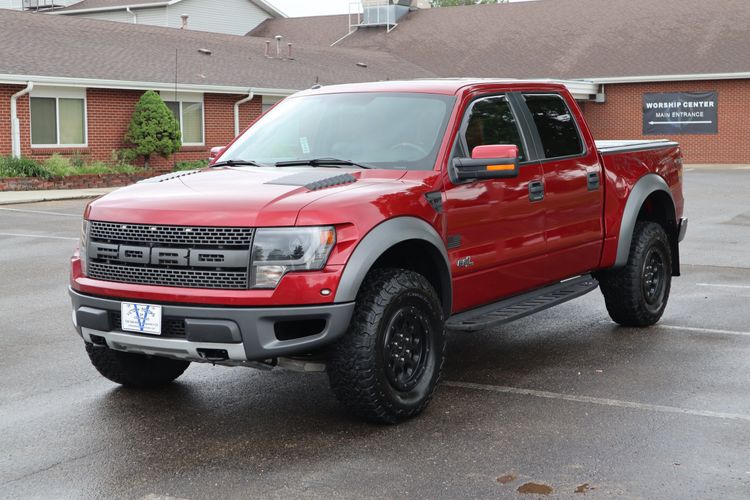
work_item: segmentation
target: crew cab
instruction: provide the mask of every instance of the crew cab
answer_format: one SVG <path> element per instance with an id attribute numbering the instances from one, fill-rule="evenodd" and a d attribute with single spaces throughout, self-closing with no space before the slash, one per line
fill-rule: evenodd
<path id="1" fill-rule="evenodd" d="M 207 168 L 159 176 L 116 191 L 91 202 L 85 209 L 80 248 L 72 258 L 70 285 L 74 324 L 96 369 L 108 379 L 127 386 L 144 387 L 172 382 L 193 362 L 262 368 L 278 366 L 306 370 L 327 370 L 332 389 L 343 405 L 356 415 L 374 422 L 394 423 L 415 416 L 425 408 L 438 385 L 446 354 L 446 330 L 472 331 L 495 327 L 601 288 L 610 317 L 622 325 L 644 327 L 658 322 L 667 304 L 672 276 L 680 276 L 679 246 L 688 225 L 683 217 L 682 162 L 679 145 L 670 141 L 595 141 L 564 82 L 454 79 L 339 85 L 302 91 L 279 103 L 222 150 Z"/>

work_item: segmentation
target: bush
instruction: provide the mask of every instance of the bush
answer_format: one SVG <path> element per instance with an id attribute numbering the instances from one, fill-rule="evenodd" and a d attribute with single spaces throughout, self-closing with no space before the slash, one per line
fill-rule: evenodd
<path id="1" fill-rule="evenodd" d="M 126 149 L 114 150 L 112 152 L 112 163 L 119 166 L 132 166 L 136 161 L 138 157 L 137 153 L 134 149 L 130 148 L 124 148 Z"/>
<path id="2" fill-rule="evenodd" d="M 11 156 L 0 156 L 0 177 L 34 177 L 48 178 L 53 175 L 41 165 L 29 158 L 15 158 Z"/>
<path id="3" fill-rule="evenodd" d="M 65 176 L 70 175 L 74 170 L 70 160 L 56 153 L 42 163 L 42 168 L 45 170 L 52 176 Z"/>
<path id="4" fill-rule="evenodd" d="M 177 162 L 172 171 L 179 171 L 192 170 L 204 168 L 208 165 L 208 160 L 196 160 L 192 161 L 185 161 Z"/>
<path id="5" fill-rule="evenodd" d="M 153 91 L 147 91 L 141 97 L 135 108 L 128 130 L 125 136 L 125 141 L 134 145 L 133 149 L 138 156 L 144 157 L 145 165 L 148 166 L 148 162 L 151 155 L 158 154 L 166 159 L 181 148 L 181 136 L 178 123 L 170 110 L 158 94 Z"/>

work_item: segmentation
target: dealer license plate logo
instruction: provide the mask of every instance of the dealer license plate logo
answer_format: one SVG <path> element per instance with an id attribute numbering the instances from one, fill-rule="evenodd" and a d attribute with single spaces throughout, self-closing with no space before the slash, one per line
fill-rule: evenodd
<path id="1" fill-rule="evenodd" d="M 123 331 L 127 331 L 157 335 L 161 335 L 162 313 L 162 306 L 158 305 L 121 302 L 121 326 Z"/>

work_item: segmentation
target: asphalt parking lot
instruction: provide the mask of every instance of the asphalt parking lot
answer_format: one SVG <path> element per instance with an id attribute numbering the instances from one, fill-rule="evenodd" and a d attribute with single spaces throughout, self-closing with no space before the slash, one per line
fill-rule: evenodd
<path id="1" fill-rule="evenodd" d="M 95 373 L 71 324 L 67 285 L 67 260 L 77 241 L 84 199 L 0 207 L 0 317 L 3 323 L 0 346 L 0 497 L 205 498 L 369 497 L 388 498 L 535 497 L 518 492 L 519 488 L 563 498 L 749 498 L 750 492 L 750 227 L 749 168 L 687 170 L 685 177 L 690 228 L 682 248 L 683 276 L 674 280 L 671 300 L 661 324 L 645 330 L 621 328 L 610 322 L 599 292 L 500 328 L 472 334 L 451 334 L 445 381 L 427 411 L 417 419 L 395 427 L 366 425 L 345 415 L 328 390 L 326 375 L 194 365 L 169 388 L 142 392 L 120 388 Z"/>

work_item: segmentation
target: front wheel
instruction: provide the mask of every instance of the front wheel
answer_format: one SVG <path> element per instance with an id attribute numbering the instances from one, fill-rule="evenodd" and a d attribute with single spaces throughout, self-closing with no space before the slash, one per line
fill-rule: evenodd
<path id="1" fill-rule="evenodd" d="M 86 343 L 86 350 L 91 362 L 100 374 L 113 382 L 130 387 L 152 387 L 166 384 L 173 381 L 186 370 L 191 362 L 140 354 L 123 352 L 104 347 Z"/>
<path id="2" fill-rule="evenodd" d="M 653 222 L 642 221 L 637 223 L 634 232 L 627 264 L 623 268 L 602 272 L 597 276 L 610 317 L 616 322 L 624 326 L 649 326 L 655 324 L 661 317 L 667 305 L 671 284 L 672 259 L 669 240 L 662 226 Z"/>
<path id="3" fill-rule="evenodd" d="M 416 416 L 427 406 L 439 381 L 445 356 L 446 338 L 442 308 L 436 292 L 427 279 L 415 272 L 399 269 L 377 269 L 368 275 L 357 297 L 357 303 L 348 333 L 329 350 L 327 369 L 332 389 L 340 402 L 357 416 L 378 423 L 395 423 Z"/>

